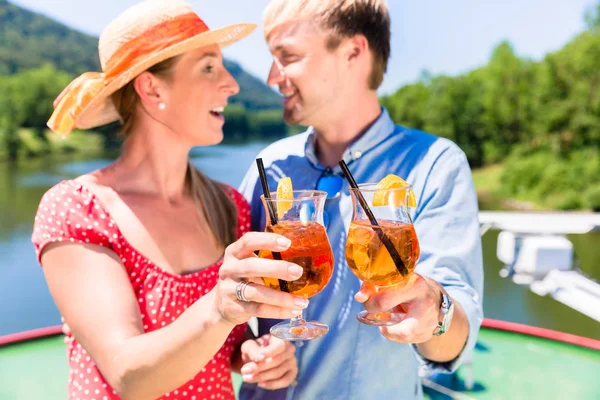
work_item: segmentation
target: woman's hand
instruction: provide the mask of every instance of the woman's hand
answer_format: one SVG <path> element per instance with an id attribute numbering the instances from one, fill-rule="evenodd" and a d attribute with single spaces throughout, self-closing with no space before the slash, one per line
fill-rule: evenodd
<path id="1" fill-rule="evenodd" d="M 251 383 L 258 383 L 258 386 L 265 389 L 273 390 L 287 387 L 295 382 L 298 370 L 295 354 L 295 347 L 291 342 L 282 340 L 269 335 L 265 335 L 257 339 L 244 342 L 241 347 L 241 355 L 243 364 L 241 371 L 244 382 Z"/>
<path id="2" fill-rule="evenodd" d="M 246 322 L 252 317 L 280 319 L 288 319 L 298 315 L 308 304 L 308 299 L 279 291 L 264 286 L 261 277 L 267 277 L 289 281 L 293 281 L 301 277 L 303 271 L 301 267 L 296 264 L 290 262 L 258 258 L 253 251 L 261 249 L 279 252 L 285 251 L 291 244 L 290 240 L 280 235 L 260 232 L 251 232 L 246 234 L 237 241 L 228 246 L 225 252 L 224 260 L 219 272 L 219 279 L 215 288 L 217 308 L 222 318 L 232 323 L 239 324 Z"/>

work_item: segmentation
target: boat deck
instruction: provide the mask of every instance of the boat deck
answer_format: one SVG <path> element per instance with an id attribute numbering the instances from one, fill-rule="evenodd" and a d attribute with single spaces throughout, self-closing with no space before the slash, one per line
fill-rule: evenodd
<path id="1" fill-rule="evenodd" d="M 470 366 L 462 366 L 456 375 L 438 375 L 424 382 L 425 397 L 431 399 L 518 399 L 600 399 L 600 352 L 599 341 L 589 339 L 585 347 L 525 334 L 483 327 Z M 68 371 L 65 347 L 62 336 L 51 336 L 0 347 L 0 399 L 6 400 L 53 399 L 67 399 L 66 386 Z M 237 387 L 240 383 L 240 377 L 236 374 L 233 379 Z M 471 390 L 466 390 L 466 385 L 471 380 L 473 384 Z"/>
<path id="2" fill-rule="evenodd" d="M 426 382 L 425 393 L 431 399 L 570 399 L 587 400 L 600 399 L 600 351 L 575 345 L 524 334 L 487 328 L 482 328 L 473 356 L 471 372 L 468 366 L 462 366 L 455 375 L 439 375 L 433 378 L 434 386 Z M 465 383 L 472 380 L 472 389 L 467 391 Z"/>

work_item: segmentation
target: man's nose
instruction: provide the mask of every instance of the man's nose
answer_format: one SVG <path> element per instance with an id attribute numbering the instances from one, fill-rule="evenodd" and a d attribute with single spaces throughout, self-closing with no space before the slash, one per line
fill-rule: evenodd
<path id="1" fill-rule="evenodd" d="M 284 79 L 284 75 L 282 69 L 280 65 L 279 66 L 276 60 L 272 63 L 271 67 L 267 80 L 267 84 L 271 86 L 272 85 L 277 85 Z"/>

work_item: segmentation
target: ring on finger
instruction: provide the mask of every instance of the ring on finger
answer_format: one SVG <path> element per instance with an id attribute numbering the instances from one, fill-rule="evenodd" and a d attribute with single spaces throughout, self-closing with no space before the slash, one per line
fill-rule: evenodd
<path id="1" fill-rule="evenodd" d="M 245 296 L 245 290 L 247 286 L 248 286 L 250 282 L 243 280 L 237 284 L 235 291 L 235 295 L 238 300 L 244 302 L 249 302 L 249 301 Z"/>

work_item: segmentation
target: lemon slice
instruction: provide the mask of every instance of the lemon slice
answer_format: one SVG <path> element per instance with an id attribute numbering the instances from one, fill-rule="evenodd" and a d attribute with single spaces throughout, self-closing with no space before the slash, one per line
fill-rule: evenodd
<path id="1" fill-rule="evenodd" d="M 292 182 L 290 177 L 285 177 L 279 180 L 277 190 L 277 200 L 276 205 L 278 218 L 282 218 L 285 214 L 288 211 L 292 208 L 293 202 L 293 191 Z"/>
<path id="2" fill-rule="evenodd" d="M 373 206 L 384 206 L 389 204 L 390 197 L 394 197 L 391 199 L 396 206 L 403 206 L 406 196 L 405 191 L 398 191 L 390 193 L 388 189 L 400 189 L 411 185 L 401 178 L 393 174 L 389 174 L 378 183 L 372 202 Z M 409 192 L 408 207 L 416 207 L 416 197 L 412 189 L 407 189 Z M 400 194 L 398 196 L 394 195 L 396 193 Z"/>

